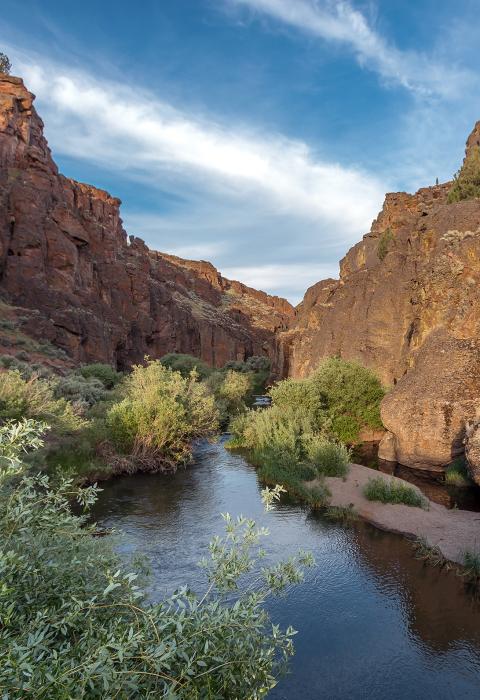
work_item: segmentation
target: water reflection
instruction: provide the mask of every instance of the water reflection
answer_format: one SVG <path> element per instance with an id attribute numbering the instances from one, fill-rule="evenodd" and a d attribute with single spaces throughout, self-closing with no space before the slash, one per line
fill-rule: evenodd
<path id="1" fill-rule="evenodd" d="M 385 461 L 378 458 L 378 442 L 367 442 L 356 446 L 353 450 L 352 461 L 382 472 L 383 473 L 399 477 L 417 486 L 429 499 L 450 509 L 455 507 L 466 510 L 480 512 L 480 488 L 474 484 L 466 487 L 458 487 L 444 483 L 444 470 L 432 471 L 425 469 L 415 469 L 404 466 L 396 462 Z"/>
<path id="2" fill-rule="evenodd" d="M 256 474 L 240 455 L 231 455 L 220 444 L 200 446 L 195 466 L 174 475 L 143 475 L 107 482 L 94 514 L 103 526 L 120 528 L 126 533 L 119 544 L 124 553 L 145 552 L 153 562 L 152 596 L 157 597 L 185 582 L 198 591 L 203 587 L 203 575 L 196 565 L 212 536 L 223 531 L 219 512 L 245 513 L 270 529 L 268 548 L 273 559 L 284 557 L 301 547 L 313 551 L 318 565 L 307 573 L 305 583 L 268 604 L 274 620 L 284 625 L 292 624 L 299 632 L 290 673 L 272 693 L 271 697 L 284 700 L 329 698 L 478 698 L 480 690 L 480 611 L 477 603 L 465 593 L 462 579 L 429 567 L 412 557 L 411 543 L 358 522 L 348 529 L 326 521 L 320 516 L 287 499 L 268 515 L 262 511 Z"/>

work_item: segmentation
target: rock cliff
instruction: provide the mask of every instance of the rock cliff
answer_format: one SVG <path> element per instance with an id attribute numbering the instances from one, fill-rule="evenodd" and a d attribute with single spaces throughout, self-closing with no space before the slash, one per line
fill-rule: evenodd
<path id="1" fill-rule="evenodd" d="M 465 422 L 480 417 L 480 199 L 449 204 L 447 200 L 452 182 L 422 189 L 412 195 L 404 193 L 388 194 L 381 212 L 362 241 L 353 247 L 341 262 L 340 279 L 320 281 L 308 290 L 288 331 L 281 333 L 283 372 L 299 378 L 311 372 L 323 356 L 339 355 L 347 359 L 356 359 L 374 370 L 391 390 L 382 404 L 382 417 L 388 432 L 381 445 L 380 456 L 410 466 L 421 467 L 444 466 L 463 450 Z M 480 125 L 478 121 L 467 142 L 467 155 L 480 144 Z"/>
<path id="2" fill-rule="evenodd" d="M 231 359 L 244 359 L 252 354 L 278 356 L 276 333 L 286 327 L 294 309 L 286 300 L 271 296 L 226 279 L 209 263 L 188 261 L 150 250 L 141 239 L 125 235 L 119 211 L 120 201 L 106 192 L 59 175 L 43 133 L 43 124 L 33 105 L 34 98 L 20 79 L 1 74 L 0 79 L 0 293 L 5 301 L 20 308 L 23 332 L 38 340 L 47 341 L 63 349 L 74 362 L 105 361 L 122 368 L 142 359 L 145 354 L 156 357 L 170 351 L 191 353 L 218 367 Z"/>
<path id="3" fill-rule="evenodd" d="M 466 422 L 480 420 L 480 199 L 447 203 L 452 182 L 425 188 L 412 195 L 404 193 L 387 194 L 383 208 L 370 231 L 342 260 L 340 279 L 320 281 L 309 289 L 295 312 L 288 302 L 223 278 L 210 263 L 185 260 L 150 250 L 141 239 L 125 234 L 119 212 L 120 201 L 102 190 L 62 177 L 53 161 L 31 95 L 19 79 L 0 74 L 0 289 L 5 329 L 21 326 L 22 342 L 31 337 L 46 351 L 55 346 L 65 351 L 68 362 L 106 361 L 123 368 L 147 355 L 158 357 L 169 351 L 189 352 L 218 367 L 231 359 L 244 359 L 253 354 L 268 354 L 274 361 L 274 373 L 302 377 L 312 371 L 323 357 L 335 355 L 358 360 L 375 371 L 390 390 L 381 407 L 387 433 L 381 443 L 380 456 L 414 467 L 442 467 L 463 451 Z M 480 145 L 480 121 L 467 141 L 466 157 Z M 12 344 L 12 337 L 5 337 L 5 345 Z"/>

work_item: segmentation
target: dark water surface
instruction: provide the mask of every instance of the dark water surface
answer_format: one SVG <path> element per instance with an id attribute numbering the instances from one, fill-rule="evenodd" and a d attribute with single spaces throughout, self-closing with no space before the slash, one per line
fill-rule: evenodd
<path id="1" fill-rule="evenodd" d="M 305 581 L 268 605 L 273 620 L 284 626 L 292 624 L 299 632 L 295 639 L 296 653 L 291 662 L 291 671 L 268 697 L 279 700 L 433 698 L 480 698 L 480 606 L 465 590 L 463 580 L 450 573 L 426 566 L 412 556 L 412 545 L 401 537 L 387 534 L 361 522 L 349 528 L 334 524 L 298 505 L 284 502 L 271 513 L 263 514 L 256 474 L 241 456 L 228 453 L 220 444 L 199 446 L 195 465 L 174 475 L 139 475 L 106 482 L 93 516 L 103 525 L 123 531 L 119 549 L 127 553 L 142 552 L 150 557 L 153 571 L 152 596 L 157 598 L 185 583 L 200 591 L 204 584 L 203 574 L 196 565 L 213 535 L 223 533 L 220 512 L 249 515 L 268 527 L 271 534 L 266 543 L 273 558 L 282 558 L 302 548 L 312 551 L 318 565 L 307 572 Z"/>

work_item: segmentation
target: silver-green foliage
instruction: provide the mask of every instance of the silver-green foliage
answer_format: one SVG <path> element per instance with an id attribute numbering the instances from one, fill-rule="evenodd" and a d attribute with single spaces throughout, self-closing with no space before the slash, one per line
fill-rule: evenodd
<path id="1" fill-rule="evenodd" d="M 7 55 L 1 52 L 0 53 L 0 73 L 9 74 L 11 69 L 11 64 L 9 59 Z"/>
<path id="2" fill-rule="evenodd" d="M 70 500 L 75 498 L 86 507 L 97 497 L 95 487 L 79 491 L 67 480 L 54 490 L 45 475 L 25 476 L 21 475 L 21 451 L 40 445 L 39 429 L 32 420 L 0 428 L 0 450 L 3 457 L 0 485 L 0 687 L 2 700 L 30 697 L 42 700 L 137 698 L 201 699 L 230 698 L 247 699 L 263 698 L 272 687 L 292 651 L 292 629 L 282 631 L 271 623 L 263 605 L 267 596 L 302 578 L 300 567 L 312 563 L 307 555 L 270 567 L 259 568 L 263 553 L 258 543 L 267 532 L 244 518 L 236 520 L 225 514 L 226 534 L 211 542 L 209 556 L 202 562 L 208 582 L 201 598 L 183 588 L 159 604 L 149 604 L 137 583 L 137 574 L 123 572 L 109 538 L 93 538 L 94 527 L 70 511 Z"/>

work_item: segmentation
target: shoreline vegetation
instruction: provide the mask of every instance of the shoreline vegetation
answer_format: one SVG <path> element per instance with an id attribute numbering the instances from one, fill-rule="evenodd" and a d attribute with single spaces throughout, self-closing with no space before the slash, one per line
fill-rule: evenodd
<path id="1" fill-rule="evenodd" d="M 53 482 L 44 474 L 31 475 L 23 460 L 26 453 L 41 449 L 47 425 L 30 418 L 0 426 L 0 569 L 1 575 L 0 686 L 4 700 L 28 696 L 41 700 L 74 698 L 159 697 L 193 700 L 216 697 L 263 698 L 276 685 L 293 653 L 293 629 L 274 626 L 264 606 L 267 599 L 302 581 L 304 568 L 314 565 L 311 555 L 304 552 L 270 565 L 260 544 L 267 531 L 248 519 L 224 514 L 225 534 L 211 541 L 207 555 L 200 563 L 205 573 L 205 589 L 193 593 L 186 585 L 159 602 L 153 603 L 147 598 L 145 565 L 119 557 L 111 536 L 96 537 L 95 525 L 88 524 L 86 512 L 96 499 L 96 487 L 76 488 L 70 479 Z M 279 489 L 262 492 L 265 507 L 270 509 Z M 85 514 L 78 516 L 71 511 L 71 502 L 76 499 Z"/>
<path id="2" fill-rule="evenodd" d="M 214 437 L 228 425 L 229 421 L 253 403 L 254 394 L 261 392 L 270 373 L 270 361 L 264 357 L 252 357 L 244 362 L 230 362 L 220 369 L 212 369 L 196 357 L 172 354 L 158 360 L 146 358 L 142 365 L 133 366 L 129 373 L 123 374 L 104 364 L 87 365 L 59 374 L 14 358 L 3 358 L 0 380 L 0 423 L 29 419 L 44 421 L 49 427 L 44 446 L 29 458 L 32 470 L 45 472 L 54 478 L 71 478 L 78 484 L 94 483 L 121 474 L 132 474 L 139 471 L 172 471 L 191 462 L 193 442 L 197 439 Z"/>
<path id="3" fill-rule="evenodd" d="M 186 700 L 207 697 L 265 697 L 285 671 L 293 649 L 294 630 L 273 625 L 265 608 L 268 597 L 302 581 L 304 569 L 314 564 L 311 556 L 304 552 L 268 567 L 260 541 L 268 532 L 250 520 L 224 514 L 225 534 L 211 541 L 208 554 L 200 563 L 206 573 L 205 590 L 195 595 L 186 586 L 158 604 L 147 600 L 145 564 L 120 559 L 111 536 L 97 537 L 96 525 L 88 525 L 87 510 L 96 499 L 97 485 L 80 487 L 97 466 L 102 464 L 105 476 L 136 471 L 171 471 L 191 461 L 193 440 L 212 437 L 228 426 L 232 436 L 228 447 L 244 449 L 262 481 L 274 487 L 262 490 L 262 501 L 269 510 L 285 491 L 323 511 L 327 517 L 347 524 L 359 516 L 380 528 L 406 535 L 416 541 L 417 556 L 440 567 L 448 559 L 464 566 L 463 574 L 478 585 L 480 578 L 480 555 L 470 543 L 480 540 L 480 520 L 476 513 L 451 510 L 427 501 L 417 489 L 394 477 L 372 476 L 372 469 L 351 463 L 351 450 L 345 443 L 354 442 L 365 427 L 380 428 L 379 403 L 385 392 L 374 374 L 359 365 L 332 358 L 323 361 L 309 380 L 281 380 L 269 390 L 272 405 L 259 411 L 249 407 L 259 387 L 263 388 L 269 373 L 268 359 L 256 358 L 214 371 L 188 356 L 167 356 L 163 361 L 147 359 L 124 376 L 106 365 L 86 365 L 61 376 L 37 372 L 26 366 L 7 367 L 0 374 L 0 560 L 3 614 L 0 630 L 0 684 L 6 698 L 34 692 L 38 699 L 159 694 Z M 71 513 L 73 499 L 85 511 L 81 516 Z"/>
<path id="4" fill-rule="evenodd" d="M 386 392 L 374 374 L 359 364 L 335 358 L 325 359 L 308 379 L 279 381 L 267 390 L 272 404 L 259 410 L 252 408 L 255 394 L 263 393 L 270 374 L 270 363 L 266 357 L 252 357 L 244 362 L 230 362 L 220 369 L 213 369 L 196 357 L 171 353 L 157 361 L 147 359 L 125 375 L 103 364 L 86 365 L 59 375 L 11 357 L 0 374 L 0 422 L 34 419 L 50 425 L 44 446 L 26 457 L 30 473 L 46 473 L 53 482 L 66 478 L 72 479 L 76 486 L 94 484 L 118 475 L 139 472 L 174 471 L 192 460 L 192 442 L 200 438 L 215 439 L 220 431 L 228 430 L 231 436 L 225 447 L 239 449 L 256 469 L 260 480 L 267 486 L 282 485 L 292 496 L 341 520 L 359 515 L 347 496 L 358 471 L 365 468 L 352 463 L 352 448 L 363 431 L 381 429 L 380 402 Z M 409 535 L 408 513 L 417 520 L 417 510 L 438 511 L 415 487 L 399 479 L 388 479 L 369 469 L 359 504 L 363 518 L 377 525 L 378 513 L 398 511 L 397 504 L 407 507 L 406 522 L 381 522 L 379 526 Z M 419 526 L 417 535 L 434 547 L 439 546 L 444 556 L 460 563 L 459 547 L 455 552 Z M 469 484 L 463 466 L 453 463 L 446 473 L 446 483 Z M 475 517 L 468 513 L 464 518 L 451 518 L 446 508 L 442 518 L 447 523 L 457 520 L 475 534 Z M 476 548 L 470 544 L 480 537 L 459 535 L 462 546 L 471 553 Z"/>

